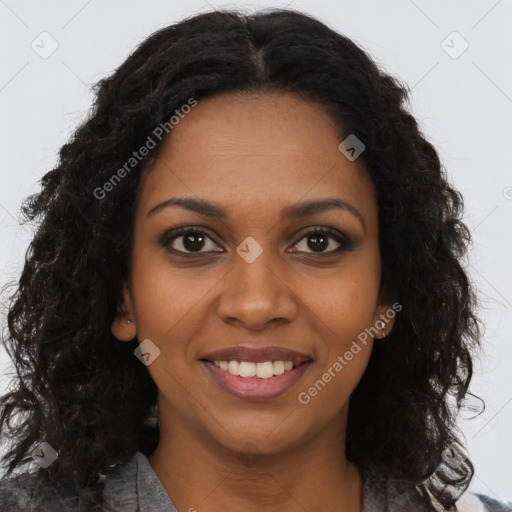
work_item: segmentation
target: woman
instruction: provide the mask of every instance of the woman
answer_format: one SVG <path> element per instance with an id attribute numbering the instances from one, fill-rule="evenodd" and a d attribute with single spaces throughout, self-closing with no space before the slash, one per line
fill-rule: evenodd
<path id="1" fill-rule="evenodd" d="M 403 106 L 407 89 L 380 70 L 362 49 L 313 18 L 294 11 L 278 10 L 247 16 L 232 11 L 201 14 L 154 33 L 108 78 L 99 82 L 93 113 L 61 150 L 59 165 L 42 179 L 42 190 L 23 205 L 28 219 L 40 221 L 8 314 L 9 338 L 5 341 L 20 375 L 15 389 L 3 397 L 0 426 L 15 442 L 5 458 L 10 473 L 32 459 L 39 465 L 37 473 L 5 478 L 0 491 L 1 510 L 36 510 L 341 511 L 352 512 L 454 510 L 463 503 L 485 510 L 512 510 L 494 500 L 464 493 L 474 472 L 457 436 L 455 420 L 472 376 L 472 351 L 480 341 L 475 297 L 461 264 L 470 235 L 461 219 L 462 197 L 447 181 L 437 154 Z M 22 413 L 23 422 L 13 423 L 14 413 Z"/>

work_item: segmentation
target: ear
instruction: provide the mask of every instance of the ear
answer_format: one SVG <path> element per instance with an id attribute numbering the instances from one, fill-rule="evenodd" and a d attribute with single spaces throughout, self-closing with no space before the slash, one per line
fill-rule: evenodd
<path id="1" fill-rule="evenodd" d="M 403 308 L 397 301 L 393 302 L 391 297 L 386 287 L 382 286 L 380 291 L 377 305 L 374 317 L 374 327 L 378 330 L 378 334 L 374 337 L 381 339 L 389 335 L 394 325 L 396 314 Z"/>
<path id="2" fill-rule="evenodd" d="M 131 294 L 128 285 L 123 286 L 123 297 L 116 316 L 111 325 L 111 331 L 116 338 L 121 341 L 130 341 L 134 339 L 136 335 L 136 327 L 134 311 Z"/>

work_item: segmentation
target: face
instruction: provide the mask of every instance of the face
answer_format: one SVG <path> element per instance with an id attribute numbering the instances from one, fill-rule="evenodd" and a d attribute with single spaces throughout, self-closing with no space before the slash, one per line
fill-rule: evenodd
<path id="1" fill-rule="evenodd" d="M 250 442 L 262 453 L 275 453 L 300 444 L 334 423 L 339 429 L 345 424 L 350 394 L 364 373 L 372 348 L 373 336 L 361 336 L 369 327 L 382 326 L 379 321 L 390 307 L 379 295 L 381 272 L 378 238 L 378 214 L 375 191 L 360 158 L 350 162 L 337 148 L 344 137 L 335 123 L 317 106 L 291 94 L 228 94 L 200 101 L 171 131 L 154 164 L 141 181 L 136 208 L 131 280 L 125 291 L 123 306 L 111 329 L 118 340 L 150 340 L 148 369 L 159 389 L 159 414 L 167 426 L 180 425 L 201 439 L 209 439 L 235 451 Z M 272 378 L 232 376 L 229 371 L 203 360 L 215 350 L 243 347 L 254 349 L 276 346 L 303 354 L 309 360 Z M 244 360 L 244 372 L 254 369 L 246 361 L 292 360 L 295 354 L 255 354 L 251 351 L 218 356 L 222 359 Z M 193 204 L 170 204 L 176 197 L 212 203 L 216 208 Z M 301 208 L 308 202 L 335 200 L 338 206 Z M 281 363 L 274 363 L 270 370 L 281 373 Z M 263 363 L 259 375 L 270 369 Z M 228 365 L 236 373 L 236 362 Z M 393 325 L 389 319 L 386 331 Z"/>

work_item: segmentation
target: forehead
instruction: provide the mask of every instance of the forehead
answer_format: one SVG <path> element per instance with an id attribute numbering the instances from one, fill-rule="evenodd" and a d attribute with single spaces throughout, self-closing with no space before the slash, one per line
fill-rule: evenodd
<path id="1" fill-rule="evenodd" d="M 347 200 L 363 203 L 362 208 L 375 208 L 375 194 L 362 160 L 349 161 L 337 148 L 344 137 L 341 129 L 321 107 L 296 95 L 279 93 L 262 94 L 232 93 L 202 100 L 187 114 L 183 116 L 164 141 L 156 161 L 141 182 L 140 204 L 145 210 L 172 195 L 207 197 L 221 203 L 230 204 L 234 198 L 244 199 L 244 204 L 249 207 L 280 205 L 308 198 L 337 195 Z"/>

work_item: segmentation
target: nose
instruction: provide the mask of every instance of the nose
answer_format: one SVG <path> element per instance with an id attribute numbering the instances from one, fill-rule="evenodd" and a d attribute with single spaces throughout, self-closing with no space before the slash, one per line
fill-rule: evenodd
<path id="1" fill-rule="evenodd" d="M 293 321 L 298 311 L 298 298 L 285 279 L 283 269 L 275 258 L 272 262 L 271 250 L 263 251 L 255 260 L 250 263 L 236 253 L 234 256 L 233 267 L 223 281 L 218 302 L 217 314 L 224 321 L 231 324 L 241 326 L 249 330 L 260 330 L 266 328 L 269 323 L 288 323 Z"/>

